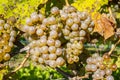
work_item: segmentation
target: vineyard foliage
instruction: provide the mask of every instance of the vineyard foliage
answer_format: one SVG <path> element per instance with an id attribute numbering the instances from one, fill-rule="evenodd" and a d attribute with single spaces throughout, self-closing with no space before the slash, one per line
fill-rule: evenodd
<path id="1" fill-rule="evenodd" d="M 1 0 L 0 3 L 0 14 L 3 14 L 4 13 L 6 18 L 7 18 L 14 15 L 17 19 L 18 17 L 18 22 L 20 21 L 21 23 L 25 23 L 24 22 L 26 18 L 26 17 L 30 16 L 31 13 L 38 10 L 39 9 L 41 9 L 41 12 L 45 14 L 45 11 L 49 13 L 50 8 L 53 6 L 59 6 L 57 7 L 62 8 L 63 5 L 65 5 L 65 1 L 63 0 L 64 1 L 60 0 L 61 1 L 57 0 Z M 82 11 L 86 11 L 92 13 L 94 13 L 98 11 L 101 7 L 102 6 L 106 5 L 108 2 L 108 0 L 88 0 L 90 1 L 86 0 L 74 0 L 76 1 L 70 0 L 71 5 L 72 5 L 78 9 L 78 10 Z"/>

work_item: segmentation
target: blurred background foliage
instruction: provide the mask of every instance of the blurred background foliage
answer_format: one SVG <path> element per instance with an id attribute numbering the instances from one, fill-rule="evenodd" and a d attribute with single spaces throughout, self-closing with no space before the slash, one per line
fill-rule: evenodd
<path id="1" fill-rule="evenodd" d="M 30 64 L 30 65 L 21 69 L 9 79 L 12 80 L 66 80 L 66 78 L 64 78 L 61 74 L 57 72 L 53 69 L 49 67 L 35 66 L 32 65 L 34 64 Z M 70 71 L 66 69 L 65 71 L 69 72 Z"/>

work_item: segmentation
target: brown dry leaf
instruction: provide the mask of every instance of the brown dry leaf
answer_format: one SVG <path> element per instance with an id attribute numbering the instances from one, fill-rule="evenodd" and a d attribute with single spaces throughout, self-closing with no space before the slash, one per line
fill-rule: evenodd
<path id="1" fill-rule="evenodd" d="M 100 19 L 98 20 L 96 20 L 94 30 L 94 32 L 98 32 L 101 36 L 104 36 L 103 32 L 104 30 L 104 26 Z"/>
<path id="2" fill-rule="evenodd" d="M 107 39 L 113 35 L 114 35 L 114 29 L 112 24 L 109 19 L 108 19 L 105 17 L 101 17 L 101 19 L 104 24 L 104 38 Z"/>
<path id="3" fill-rule="evenodd" d="M 98 14 L 100 15 L 95 18 L 95 23 L 94 32 L 98 32 L 101 36 L 103 36 L 105 40 L 109 38 L 113 35 L 114 35 L 114 31 L 113 24 L 107 16 L 106 14 L 101 14 L 103 15 Z"/>

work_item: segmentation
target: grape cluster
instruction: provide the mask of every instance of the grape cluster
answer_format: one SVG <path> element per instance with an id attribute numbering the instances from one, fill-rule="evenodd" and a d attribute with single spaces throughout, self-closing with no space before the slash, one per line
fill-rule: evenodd
<path id="1" fill-rule="evenodd" d="M 62 32 L 64 36 L 65 39 L 69 41 L 68 42 L 66 45 L 67 45 L 66 48 L 67 46 L 66 51 L 67 61 L 70 65 L 71 64 L 75 62 L 78 62 L 79 60 L 79 55 L 82 53 L 83 45 L 87 36 L 91 33 L 93 29 L 94 23 L 91 19 L 90 15 L 86 12 L 82 12 L 75 10 L 77 9 L 72 6 L 66 6 L 63 8 L 64 9 L 60 11 L 60 17 L 62 22 L 64 26 L 62 30 Z"/>
<path id="2" fill-rule="evenodd" d="M 9 54 L 11 50 L 14 45 L 13 43 L 15 40 L 15 38 L 17 34 L 15 30 L 13 28 L 14 25 L 12 25 L 10 20 L 0 19 L 0 62 L 6 61 L 10 59 L 10 54 Z"/>
<path id="3" fill-rule="evenodd" d="M 45 16 L 40 13 L 38 15 L 36 12 L 32 13 L 30 18 L 27 18 L 26 23 L 27 24 L 20 29 L 26 33 L 25 35 L 27 40 L 28 39 L 30 42 L 30 44 L 28 45 L 31 49 L 30 50 L 31 55 L 31 59 L 35 62 L 42 64 L 44 64 L 48 65 L 52 67 L 60 66 L 64 65 L 65 61 L 62 56 L 63 54 L 63 49 L 61 48 L 61 44 L 62 44 L 60 40 L 59 39 L 61 35 L 61 30 L 60 26 L 61 27 L 59 23 L 59 19 L 58 19 L 55 17 L 58 12 L 59 14 L 59 9 L 57 8 L 52 8 L 51 11 L 52 11 L 51 14 L 53 14 L 53 15 L 46 18 Z"/>
<path id="4" fill-rule="evenodd" d="M 26 33 L 24 35 L 26 39 L 30 42 L 28 46 L 30 47 L 31 59 L 35 62 L 42 64 L 48 65 L 52 67 L 61 66 L 65 64 L 66 59 L 67 59 L 67 63 L 71 64 L 79 61 L 79 56 L 82 52 L 83 48 L 83 45 L 85 37 L 89 35 L 93 28 L 94 24 L 87 12 L 80 12 L 76 10 L 77 9 L 71 6 L 66 6 L 61 10 L 57 7 L 52 7 L 50 11 L 52 13 L 47 17 L 40 13 L 34 12 L 30 15 L 30 18 L 27 18 L 26 21 L 26 25 L 22 26 L 21 29 L 21 30 Z M 65 39 L 66 43 L 61 42 Z"/>
<path id="5" fill-rule="evenodd" d="M 83 43 L 81 42 L 74 41 L 76 42 L 72 43 L 69 43 L 71 42 L 67 43 L 66 53 L 68 53 L 66 55 L 67 61 L 69 64 L 73 64 L 74 62 L 78 62 L 79 60 L 79 56 L 82 52 L 83 47 Z"/>
<path id="6" fill-rule="evenodd" d="M 60 11 L 60 13 L 61 19 L 64 25 L 64 27 L 62 31 L 64 35 L 65 39 L 70 40 L 70 42 L 73 42 L 77 40 L 84 40 L 88 33 L 89 34 L 91 32 L 92 32 L 94 24 L 94 23 L 91 19 L 90 15 L 86 12 L 82 12 L 78 11 L 73 7 L 71 6 L 67 6 L 69 7 L 64 7 L 63 10 Z"/>
<path id="7" fill-rule="evenodd" d="M 27 18 L 26 21 L 26 25 L 22 26 L 20 29 L 25 32 L 26 32 L 25 37 L 27 37 L 28 40 L 31 41 L 35 39 L 32 35 L 36 34 L 36 35 L 40 36 L 44 35 L 44 31 L 46 30 L 46 25 L 41 25 L 40 24 L 42 24 L 41 21 L 42 22 L 45 17 L 45 16 L 41 14 L 37 14 L 37 12 L 33 12 L 30 17 L 31 18 Z M 40 23 L 39 25 L 39 21 Z"/>
<path id="8" fill-rule="evenodd" d="M 35 62 L 42 64 L 44 64 L 48 65 L 52 67 L 60 66 L 64 65 L 65 61 L 64 61 L 63 57 L 61 57 L 63 53 L 62 50 L 61 46 L 61 42 L 59 40 L 55 40 L 51 38 L 50 39 L 48 38 L 49 39 L 45 38 L 41 38 L 41 39 L 34 41 L 33 41 L 28 45 L 31 47 L 30 51 L 31 55 L 31 59 Z"/>
<path id="9" fill-rule="evenodd" d="M 114 77 L 112 75 L 112 71 L 115 71 L 117 68 L 118 67 L 114 64 L 110 65 L 108 64 L 110 59 L 111 58 L 107 55 L 106 54 L 102 57 L 97 53 L 96 53 L 91 56 L 93 57 L 90 57 L 86 60 L 87 64 L 85 68 L 87 70 L 85 71 L 92 72 L 93 73 L 92 78 L 93 76 L 93 80 L 99 80 L 103 79 L 110 80 L 114 80 Z"/>

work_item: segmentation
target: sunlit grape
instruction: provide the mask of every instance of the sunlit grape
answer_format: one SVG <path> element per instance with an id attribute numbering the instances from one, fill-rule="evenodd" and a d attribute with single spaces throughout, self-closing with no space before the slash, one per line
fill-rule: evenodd
<path id="1" fill-rule="evenodd" d="M 10 54 L 6 53 L 3 57 L 4 60 L 6 61 L 10 59 Z"/>

